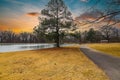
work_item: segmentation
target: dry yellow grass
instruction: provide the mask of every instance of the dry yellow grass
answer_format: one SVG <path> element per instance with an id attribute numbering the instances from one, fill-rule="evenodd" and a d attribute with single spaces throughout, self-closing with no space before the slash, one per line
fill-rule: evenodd
<path id="1" fill-rule="evenodd" d="M 88 44 L 88 46 L 95 49 L 106 53 L 114 56 L 120 57 L 120 43 L 103 43 L 99 44 Z"/>
<path id="2" fill-rule="evenodd" d="M 58 48 L 39 50 L 27 51 L 15 52 L 0 54 L 0 80 L 108 80 L 108 78 L 102 70 L 100 69 L 92 62 L 79 50 L 79 46 L 75 47 L 70 47 Z"/>

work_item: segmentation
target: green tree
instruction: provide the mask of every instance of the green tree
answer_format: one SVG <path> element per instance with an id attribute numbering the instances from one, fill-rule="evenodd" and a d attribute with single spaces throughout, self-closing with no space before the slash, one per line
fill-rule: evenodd
<path id="1" fill-rule="evenodd" d="M 95 40 L 95 34 L 96 36 L 95 32 L 93 28 L 92 28 L 88 31 L 87 36 L 87 40 L 91 42 L 94 42 Z"/>
<path id="2" fill-rule="evenodd" d="M 38 27 L 42 27 L 42 30 L 43 28 L 45 34 L 51 33 L 55 33 L 54 37 L 53 37 L 55 41 L 56 45 L 56 47 L 60 47 L 60 35 L 61 33 L 70 31 L 75 30 L 75 26 L 76 26 L 73 21 L 71 12 L 69 11 L 67 7 L 64 3 L 63 0 L 50 0 L 46 6 L 46 8 L 42 10 L 41 9 L 41 14 L 45 16 L 43 17 L 41 17 L 40 20 L 40 25 L 39 23 Z"/>
<path id="3" fill-rule="evenodd" d="M 46 42 L 46 38 L 45 29 L 44 27 L 41 27 L 41 25 L 39 25 L 33 28 L 34 32 L 33 32 L 36 36 L 38 38 L 38 42 L 43 42 L 41 43 Z"/>
<path id="4" fill-rule="evenodd" d="M 81 41 L 81 32 L 79 31 L 75 31 L 75 32 L 71 34 L 75 39 L 75 42 L 80 43 Z"/>

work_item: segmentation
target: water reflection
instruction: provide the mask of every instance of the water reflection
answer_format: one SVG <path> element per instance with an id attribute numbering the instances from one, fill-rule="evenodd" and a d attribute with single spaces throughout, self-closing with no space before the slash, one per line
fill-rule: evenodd
<path id="1" fill-rule="evenodd" d="M 47 48 L 51 48 L 55 47 L 55 44 L 41 44 L 43 45 L 39 44 L 41 45 L 29 46 L 22 46 L 19 48 L 24 49 L 42 49 Z"/>
<path id="2" fill-rule="evenodd" d="M 42 49 L 47 48 L 51 48 L 55 47 L 55 44 L 4 44 L 6 45 L 2 44 L 0 46 L 0 52 L 9 52 L 20 51 L 29 50 Z"/>

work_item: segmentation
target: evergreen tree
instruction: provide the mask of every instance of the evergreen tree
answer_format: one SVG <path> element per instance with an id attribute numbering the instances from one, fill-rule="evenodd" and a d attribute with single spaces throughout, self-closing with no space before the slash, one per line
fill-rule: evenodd
<path id="1" fill-rule="evenodd" d="M 75 30 L 76 29 L 75 25 L 76 26 L 73 21 L 71 12 L 69 11 L 67 7 L 63 1 L 64 0 L 50 0 L 46 6 L 46 8 L 42 10 L 41 9 L 41 14 L 44 16 L 40 17 L 40 24 L 36 27 L 41 27 L 41 29 L 44 29 L 44 33 L 47 34 L 51 33 L 55 33 L 55 36 L 53 37 L 55 41 L 56 45 L 56 47 L 60 47 L 60 35 L 62 32 L 71 31 Z"/>
<path id="2" fill-rule="evenodd" d="M 95 32 L 93 28 L 92 28 L 88 31 L 87 36 L 87 40 L 91 42 L 94 42 L 95 40 Z"/>

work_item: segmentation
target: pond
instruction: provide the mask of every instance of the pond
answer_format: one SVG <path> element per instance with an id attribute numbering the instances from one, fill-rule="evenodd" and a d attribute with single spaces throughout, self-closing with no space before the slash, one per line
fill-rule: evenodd
<path id="1" fill-rule="evenodd" d="M 42 49 L 47 48 L 51 48 L 55 47 L 55 44 L 51 44 L 47 43 L 48 44 L 44 43 L 42 44 L 0 44 L 0 52 L 11 52 L 18 51 L 31 50 Z"/>
<path id="2" fill-rule="evenodd" d="M 12 52 L 19 51 L 32 50 L 43 49 L 47 48 L 51 48 L 55 47 L 55 44 L 53 43 L 44 43 L 40 44 L 0 44 L 0 52 Z M 62 44 L 64 45 L 60 45 L 63 46 L 68 46 L 71 44 Z"/>

